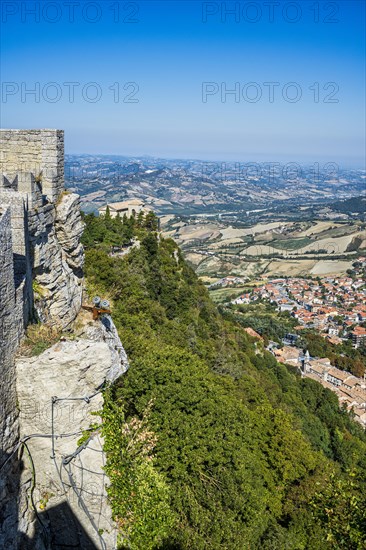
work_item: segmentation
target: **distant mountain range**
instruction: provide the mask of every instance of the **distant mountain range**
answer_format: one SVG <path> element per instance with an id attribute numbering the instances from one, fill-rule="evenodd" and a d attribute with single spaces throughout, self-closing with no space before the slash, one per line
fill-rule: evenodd
<path id="1" fill-rule="evenodd" d="M 301 166 L 294 163 L 283 165 L 267 163 L 218 163 L 193 160 L 177 160 L 143 157 L 139 158 L 119 156 L 91 155 L 66 155 L 65 176 L 67 186 L 82 196 L 83 209 L 87 211 L 95 210 L 107 202 L 115 202 L 134 197 L 142 199 L 152 206 L 159 214 L 209 214 L 234 212 L 239 213 L 264 208 L 270 204 L 271 208 L 303 204 L 337 204 L 340 212 L 348 208 L 347 203 L 340 202 L 361 195 L 364 191 L 366 179 L 365 171 L 341 169 L 334 164 Z M 357 198 L 354 204 L 361 204 Z M 352 211 L 357 212 L 350 203 Z"/>

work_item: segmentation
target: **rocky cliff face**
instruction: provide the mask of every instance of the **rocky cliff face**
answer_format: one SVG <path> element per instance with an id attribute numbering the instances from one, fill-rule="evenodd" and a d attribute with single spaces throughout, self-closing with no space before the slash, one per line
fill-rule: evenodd
<path id="1" fill-rule="evenodd" d="M 20 411 L 21 439 L 33 434 L 39 434 L 26 439 L 37 479 L 34 484 L 33 468 L 27 456 L 24 456 L 25 469 L 20 480 L 26 489 L 20 503 L 21 517 L 19 527 L 24 549 L 71 548 L 115 549 L 117 533 L 112 521 L 106 490 L 108 482 L 103 469 L 105 458 L 100 432 L 95 426 L 100 419 L 92 413 L 101 409 L 103 404 L 101 389 L 106 382 L 112 382 L 128 369 L 127 358 L 111 318 L 107 317 L 87 326 L 76 340 L 61 341 L 37 357 L 30 358 L 20 357 L 17 361 L 17 389 Z M 94 425 L 83 444 L 78 443 L 84 431 Z M 31 492 L 40 518 L 36 517 L 29 500 Z"/>
<path id="2" fill-rule="evenodd" d="M 30 242 L 33 253 L 34 295 L 36 311 L 41 321 L 56 324 L 63 328 L 67 327 L 73 320 L 80 309 L 82 298 L 82 271 L 84 259 L 82 246 L 79 241 L 83 230 L 80 212 L 80 200 L 77 194 L 63 194 L 56 205 L 48 204 L 31 210 L 28 215 L 30 235 Z"/>
<path id="3" fill-rule="evenodd" d="M 83 329 L 76 335 L 72 323 L 81 311 L 84 255 L 80 240 L 83 229 L 78 195 L 63 193 L 56 204 L 48 203 L 30 210 L 28 216 L 30 247 L 33 252 L 32 258 L 34 302 L 38 317 L 44 323 L 69 329 L 75 339 L 61 341 L 37 357 L 18 357 L 16 361 L 16 385 L 20 415 L 20 438 L 27 446 L 23 453 L 23 471 L 20 478 L 19 521 L 20 548 L 41 550 L 71 547 L 78 548 L 115 549 L 117 533 L 112 521 L 106 490 L 108 482 L 103 469 L 105 458 L 100 430 L 91 430 L 89 439 L 81 445 L 79 441 L 85 431 L 100 420 L 93 414 L 103 407 L 102 386 L 115 380 L 128 368 L 127 358 L 112 320 L 108 315 L 94 322 L 90 313 Z"/>
<path id="4" fill-rule="evenodd" d="M 0 474 L 0 547 L 9 550 L 29 549 L 38 550 L 69 548 L 112 549 L 116 547 L 116 535 L 106 494 L 107 481 L 103 468 L 105 458 L 100 431 L 92 428 L 86 441 L 80 446 L 80 436 L 99 420 L 92 412 L 100 410 L 103 404 L 101 389 L 105 383 L 112 382 L 128 368 L 127 358 L 111 318 L 106 316 L 96 321 L 84 317 L 76 335 L 73 323 L 80 313 L 83 291 L 83 248 L 80 242 L 83 226 L 81 218 L 79 195 L 65 193 L 64 186 L 63 132 L 59 130 L 0 130 L 1 151 L 0 170 Z M 36 357 L 16 357 L 17 348 L 27 324 L 36 318 L 43 323 L 68 329 L 70 336 Z"/>

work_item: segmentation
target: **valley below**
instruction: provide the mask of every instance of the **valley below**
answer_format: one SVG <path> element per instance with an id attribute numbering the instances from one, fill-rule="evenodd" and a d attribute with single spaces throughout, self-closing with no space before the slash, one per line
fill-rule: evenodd
<path id="1" fill-rule="evenodd" d="M 343 275 L 352 268 L 353 262 L 366 251 L 365 195 L 365 170 L 343 169 L 333 163 L 308 165 L 268 163 L 232 163 L 99 155 L 67 155 L 65 170 L 67 188 L 81 195 L 82 209 L 86 212 L 95 212 L 107 203 L 140 199 L 160 216 L 163 236 L 172 237 L 182 249 L 187 260 L 201 278 L 208 283 L 229 275 L 254 279 L 258 277 Z"/>

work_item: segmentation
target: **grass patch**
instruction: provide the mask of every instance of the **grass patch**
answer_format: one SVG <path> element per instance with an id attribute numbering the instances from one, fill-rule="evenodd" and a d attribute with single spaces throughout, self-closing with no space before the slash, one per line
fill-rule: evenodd
<path id="1" fill-rule="evenodd" d="M 361 228 L 354 224 L 350 225 L 342 225 L 341 227 L 337 227 L 327 230 L 321 232 L 321 233 L 317 234 L 317 238 L 321 239 L 328 238 L 334 238 L 341 237 L 353 234 L 360 230 L 360 229 Z"/>
<path id="2" fill-rule="evenodd" d="M 209 290 L 210 298 L 216 303 L 220 303 L 228 301 L 229 299 L 233 299 L 239 296 L 241 293 L 248 292 L 248 286 L 244 287 L 231 287 L 221 288 L 213 290 Z"/>
<path id="3" fill-rule="evenodd" d="M 64 189 L 60 194 L 57 199 L 56 203 L 56 207 L 60 205 L 63 200 L 63 198 L 71 193 L 68 189 Z"/>
<path id="4" fill-rule="evenodd" d="M 40 297 L 44 297 L 47 293 L 46 289 L 39 284 L 35 278 L 32 283 L 33 292 L 34 294 L 39 296 Z"/>
<path id="5" fill-rule="evenodd" d="M 312 242 L 312 239 L 311 239 L 307 237 L 302 237 L 304 238 L 289 239 L 283 240 L 276 240 L 272 241 L 267 245 L 278 249 L 289 250 L 296 250 L 306 246 Z"/>
<path id="6" fill-rule="evenodd" d="M 19 354 L 23 356 L 30 357 L 38 356 L 53 345 L 59 341 L 62 335 L 62 331 L 59 327 L 37 324 L 31 325 L 27 328 L 26 335 L 19 348 Z"/>

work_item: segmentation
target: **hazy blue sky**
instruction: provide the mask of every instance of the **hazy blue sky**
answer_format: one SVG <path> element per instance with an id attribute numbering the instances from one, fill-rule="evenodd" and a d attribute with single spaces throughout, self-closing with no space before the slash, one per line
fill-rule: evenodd
<path id="1" fill-rule="evenodd" d="M 348 162 L 362 165 L 365 146 L 365 4 L 362 0 L 333 2 L 306 0 L 291 2 L 265 0 L 261 2 L 212 2 L 188 1 L 96 2 L 68 1 L 17 2 L 2 0 L 1 76 L 2 80 L 1 126 L 11 128 L 65 128 L 67 152 L 89 152 L 248 161 L 254 160 L 274 161 L 279 160 Z M 33 88 L 35 94 L 26 93 Z"/>

